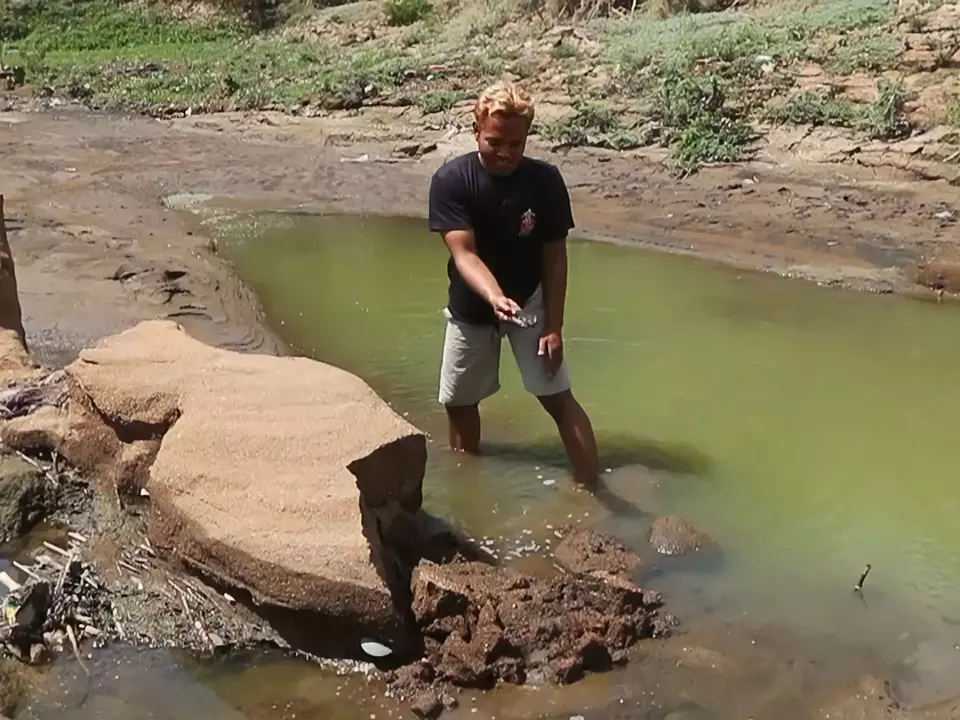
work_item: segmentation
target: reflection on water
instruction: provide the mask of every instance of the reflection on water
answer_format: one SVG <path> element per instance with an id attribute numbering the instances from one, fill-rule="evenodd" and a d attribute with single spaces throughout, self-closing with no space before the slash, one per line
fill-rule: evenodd
<path id="1" fill-rule="evenodd" d="M 68 654 L 60 657 L 50 669 L 43 689 L 16 718 L 35 720 L 195 720 L 295 720 L 337 720 L 400 717 L 401 707 L 383 695 L 383 686 L 361 674 L 343 675 L 277 654 L 241 654 L 200 662 L 183 653 L 161 649 L 139 651 L 120 645 L 93 652 L 85 662 L 91 671 L 89 677 Z"/>

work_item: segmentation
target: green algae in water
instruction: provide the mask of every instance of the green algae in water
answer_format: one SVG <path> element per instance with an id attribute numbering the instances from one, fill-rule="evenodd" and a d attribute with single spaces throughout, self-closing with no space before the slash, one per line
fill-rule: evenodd
<path id="1" fill-rule="evenodd" d="M 834 629 L 845 637 L 892 647 L 902 632 L 937 633 L 960 597 L 960 502 L 952 472 L 960 457 L 951 410 L 960 405 L 956 368 L 960 366 L 960 310 L 896 297 L 863 295 L 626 247 L 576 242 L 570 245 L 570 277 L 565 338 L 576 393 L 592 416 L 603 451 L 619 452 L 611 482 L 623 494 L 655 512 L 677 511 L 718 540 L 728 559 L 719 577 L 679 573 L 665 587 L 757 616 Z M 551 422 L 522 388 L 508 350 L 503 355 L 501 392 L 483 406 L 485 439 L 497 452 L 476 460 L 446 452 L 444 415 L 436 400 L 446 286 L 446 249 L 420 220 L 370 217 L 267 215 L 230 229 L 220 248 L 260 297 L 269 322 L 297 351 L 345 368 L 364 378 L 402 414 L 433 437 L 425 492 L 431 509 L 461 521 L 473 534 L 506 537 L 551 522 L 600 519 L 633 543 L 642 543 L 646 524 L 608 517 L 588 495 L 571 491 L 565 461 Z M 852 587 L 867 561 L 875 567 L 865 589 L 866 608 L 850 598 Z M 667 471 L 651 484 L 645 464 Z"/>

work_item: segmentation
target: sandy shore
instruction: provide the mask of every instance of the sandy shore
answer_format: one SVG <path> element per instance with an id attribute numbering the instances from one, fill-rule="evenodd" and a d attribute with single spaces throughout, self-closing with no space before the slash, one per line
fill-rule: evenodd
<path id="1" fill-rule="evenodd" d="M 0 123 L 0 190 L 6 197 L 9 230 L 19 276 L 25 324 L 34 353 L 53 362 L 69 358 L 70 351 L 148 317 L 169 317 L 181 322 L 191 334 L 218 346 L 261 352 L 283 351 L 261 322 L 255 298 L 212 251 L 209 240 L 188 214 L 170 208 L 164 199 L 194 193 L 226 199 L 244 209 L 277 208 L 393 214 L 425 213 L 429 175 L 446 157 L 471 148 L 470 134 L 426 136 L 383 109 L 355 118 L 301 119 L 264 114 L 204 116 L 171 121 L 97 115 L 79 109 L 57 113 L 1 113 Z M 619 241 L 861 289 L 886 292 L 923 290 L 910 281 L 916 263 L 947 254 L 956 190 L 946 183 L 907 181 L 892 171 L 848 165 L 763 164 L 709 169 L 683 180 L 672 177 L 655 155 L 576 150 L 561 156 L 532 143 L 532 152 L 558 163 L 568 179 L 582 236 Z M 419 141 L 437 143 L 437 148 L 419 157 L 397 159 L 396 147 Z"/>

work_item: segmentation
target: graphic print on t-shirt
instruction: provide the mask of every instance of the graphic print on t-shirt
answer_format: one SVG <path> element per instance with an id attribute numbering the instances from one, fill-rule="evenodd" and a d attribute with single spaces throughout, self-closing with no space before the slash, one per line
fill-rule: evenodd
<path id="1" fill-rule="evenodd" d="M 527 209 L 525 213 L 521 216 L 520 231 L 519 233 L 521 237 L 526 237 L 535 229 L 536 219 L 535 213 L 531 209 Z"/>

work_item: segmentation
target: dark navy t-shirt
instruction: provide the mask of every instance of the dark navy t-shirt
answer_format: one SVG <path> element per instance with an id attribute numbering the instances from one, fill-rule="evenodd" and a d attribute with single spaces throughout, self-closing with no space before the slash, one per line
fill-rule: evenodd
<path id="1" fill-rule="evenodd" d="M 474 231 L 477 253 L 497 280 L 506 296 L 523 306 L 536 290 L 542 279 L 542 249 L 544 243 L 562 241 L 574 224 L 568 191 L 559 170 L 545 161 L 524 157 L 515 171 L 507 176 L 490 176 L 475 151 L 448 161 L 435 172 L 431 181 L 429 203 L 429 224 L 431 231 L 442 234 L 455 230 L 470 230 Z M 451 258 L 448 262 L 449 292 L 448 307 L 454 318 L 469 323 L 494 325 L 497 321 L 489 304 L 468 286 Z"/>

